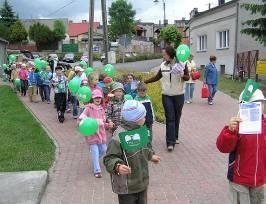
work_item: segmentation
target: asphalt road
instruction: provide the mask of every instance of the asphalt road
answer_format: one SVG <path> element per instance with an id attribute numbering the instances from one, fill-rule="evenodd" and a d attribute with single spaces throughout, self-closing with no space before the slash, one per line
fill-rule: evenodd
<path id="1" fill-rule="evenodd" d="M 156 59 L 152 60 L 149 60 L 133 62 L 125 63 L 120 63 L 113 65 L 118 69 L 124 69 L 129 71 L 133 71 L 148 72 L 155 67 L 157 67 L 161 64 L 162 60 L 163 59 Z M 96 68 L 102 68 L 103 66 L 101 62 L 99 61 L 95 61 L 93 67 Z M 73 66 L 78 63 L 73 63 L 75 64 L 70 64 Z"/>

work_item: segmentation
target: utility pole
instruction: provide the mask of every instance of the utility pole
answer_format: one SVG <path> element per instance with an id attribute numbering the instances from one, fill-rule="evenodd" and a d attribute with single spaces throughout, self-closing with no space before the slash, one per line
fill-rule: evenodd
<path id="1" fill-rule="evenodd" d="M 102 12 L 103 29 L 103 33 L 104 37 L 103 35 L 104 46 L 105 60 L 105 64 L 108 64 L 108 59 L 109 43 L 108 36 L 107 19 L 106 4 L 106 0 L 101 0 Z"/>
<path id="2" fill-rule="evenodd" d="M 88 54 L 89 60 L 89 66 L 92 67 L 93 67 L 93 40 L 94 24 L 94 0 L 90 0 L 90 5 L 89 22 L 89 38 L 88 42 L 89 46 L 88 44 L 89 50 Z"/>
<path id="3" fill-rule="evenodd" d="M 166 27 L 166 9 L 165 0 L 163 0 L 163 4 L 164 16 L 164 27 Z"/>

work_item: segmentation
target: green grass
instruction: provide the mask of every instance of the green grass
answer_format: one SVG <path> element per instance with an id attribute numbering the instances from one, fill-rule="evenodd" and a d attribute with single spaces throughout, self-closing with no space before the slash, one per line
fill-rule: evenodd
<path id="1" fill-rule="evenodd" d="M 218 90 L 219 90 L 228 95 L 238 100 L 239 97 L 242 91 L 245 87 L 245 82 L 241 82 L 236 80 L 229 79 L 222 75 L 219 79 Z"/>
<path id="2" fill-rule="evenodd" d="M 13 92 L 10 87 L 6 86 L 0 86 L 0 156 L 0 172 L 28 171 L 31 170 L 48 170 L 54 160 L 55 151 L 55 147 L 52 141 L 41 127 L 39 123 L 35 119 L 27 110 L 17 97 Z"/>

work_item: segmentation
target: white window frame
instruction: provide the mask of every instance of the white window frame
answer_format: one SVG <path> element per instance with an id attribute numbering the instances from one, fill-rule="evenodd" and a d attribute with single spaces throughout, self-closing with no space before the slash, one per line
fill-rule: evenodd
<path id="1" fill-rule="evenodd" d="M 201 35 L 197 37 L 197 51 L 199 52 L 203 52 L 207 51 L 207 35 Z"/>
<path id="2" fill-rule="evenodd" d="M 222 31 L 218 31 L 216 34 L 216 49 L 228 49 L 230 44 L 230 39 L 229 34 L 230 36 L 230 31 L 228 30 L 224 30 Z"/>

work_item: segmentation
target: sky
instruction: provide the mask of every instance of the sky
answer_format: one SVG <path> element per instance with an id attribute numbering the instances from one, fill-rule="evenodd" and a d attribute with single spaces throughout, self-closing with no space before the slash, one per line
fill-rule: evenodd
<path id="1" fill-rule="evenodd" d="M 89 19 L 89 0 L 8 0 L 13 7 L 14 11 L 18 13 L 19 17 L 24 19 L 45 18 L 67 18 L 76 22 Z M 169 21 L 169 23 L 173 23 L 174 20 L 179 20 L 185 17 L 188 21 L 190 11 L 194 8 L 198 8 L 200 12 L 208 9 L 208 4 L 211 3 L 211 7 L 217 6 L 219 0 L 165 0 L 166 6 L 166 17 Z M 136 11 L 135 21 L 141 19 L 141 22 L 150 22 L 159 23 L 159 20 L 163 20 L 163 0 L 159 0 L 159 3 L 154 3 L 153 0 L 128 0 L 128 2 L 132 3 L 133 7 Z M 95 21 L 101 21 L 101 3 L 100 5 L 101 0 L 95 0 Z M 110 7 L 113 0 L 107 0 L 107 6 Z M 4 0 L 0 0 L 0 5 L 2 5 Z"/>

